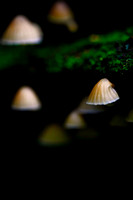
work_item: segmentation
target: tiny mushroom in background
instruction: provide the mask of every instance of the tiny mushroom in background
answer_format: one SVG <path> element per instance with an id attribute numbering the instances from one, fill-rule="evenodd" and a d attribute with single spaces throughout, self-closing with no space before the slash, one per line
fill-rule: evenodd
<path id="1" fill-rule="evenodd" d="M 28 19 L 24 16 L 22 15 L 18 15 L 13 19 L 3 34 L 1 40 L 1 44 L 8 45 L 12 45 L 33 44 L 37 44 L 41 43 L 41 42 L 43 38 L 43 34 L 41 29 L 38 24 L 33 23 Z"/>
<path id="2" fill-rule="evenodd" d="M 120 113 L 116 114 L 112 117 L 112 118 L 109 123 L 110 126 L 115 127 L 126 127 L 127 124 L 126 123 L 125 117 Z"/>
<path id="3" fill-rule="evenodd" d="M 86 128 L 87 125 L 83 117 L 82 118 L 82 114 L 81 116 L 78 112 L 74 111 L 72 111 L 66 118 L 64 123 L 64 127 L 67 129 L 79 129 Z"/>
<path id="4" fill-rule="evenodd" d="M 49 124 L 51 125 L 47 125 L 39 136 L 38 139 L 38 143 L 42 146 L 60 146 L 65 145 L 70 143 L 70 139 L 61 126 L 57 124 Z"/>
<path id="5" fill-rule="evenodd" d="M 38 97 L 32 88 L 31 88 L 27 86 L 24 86 L 20 88 L 15 95 L 15 97 L 13 99 L 12 103 L 11 108 L 17 110 L 27 111 L 34 110 L 32 111 L 39 110 L 41 107 L 41 103 Z"/>
<path id="6" fill-rule="evenodd" d="M 119 98 L 119 97 L 116 91 L 113 87 L 114 86 L 108 79 L 104 78 L 100 80 L 93 88 L 86 102 L 86 104 L 97 105 L 106 105 L 114 102 L 118 100 Z"/>
<path id="7" fill-rule="evenodd" d="M 133 107 L 128 113 L 127 118 L 126 116 L 126 121 L 130 123 L 133 123 Z"/>
<path id="8" fill-rule="evenodd" d="M 48 20 L 53 23 L 58 24 L 62 24 L 67 26 L 68 30 L 72 32 L 76 32 L 78 29 L 78 25 L 74 19 L 74 15 L 72 11 L 68 5 L 63 1 L 58 1 L 56 2 L 55 2 L 50 11 L 48 16 Z"/>
<path id="9" fill-rule="evenodd" d="M 88 114 L 94 114 L 97 113 L 95 114 L 105 111 L 105 108 L 101 106 L 90 105 L 86 104 L 87 100 L 87 97 L 85 97 L 81 102 L 77 108 L 77 110 L 76 108 L 77 112 L 83 115 Z"/>

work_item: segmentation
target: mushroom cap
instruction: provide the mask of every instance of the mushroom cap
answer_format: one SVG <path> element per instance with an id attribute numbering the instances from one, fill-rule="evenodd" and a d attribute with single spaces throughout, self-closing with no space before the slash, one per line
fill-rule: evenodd
<path id="1" fill-rule="evenodd" d="M 48 18 L 51 22 L 58 23 L 62 23 L 66 22 L 66 21 L 71 19 L 72 17 L 73 19 L 73 14 L 71 10 L 67 4 L 63 1 L 57 1 L 52 7 L 49 13 Z"/>
<path id="2" fill-rule="evenodd" d="M 117 93 L 113 87 L 114 85 L 106 78 L 104 78 L 100 80 L 93 88 L 88 98 L 86 103 L 88 104 L 97 105 L 104 105 L 112 103 L 118 100 L 119 98 L 119 97 Z"/>
<path id="3" fill-rule="evenodd" d="M 70 113 L 65 120 L 64 125 L 65 128 L 69 129 L 73 129 L 78 128 L 76 129 L 85 128 L 87 126 L 85 121 L 84 120 L 84 119 L 78 112 L 74 111 Z"/>
<path id="4" fill-rule="evenodd" d="M 33 23 L 29 21 L 26 17 L 22 15 L 18 15 L 13 19 L 3 34 L 1 41 L 2 44 L 12 45 L 13 44 L 36 44 L 41 42 L 42 40 L 43 34 L 41 29 L 38 24 Z"/>
<path id="5" fill-rule="evenodd" d="M 70 142 L 70 139 L 65 132 L 62 127 L 57 124 L 53 124 L 49 125 L 43 130 L 38 139 L 38 141 L 41 145 L 52 146 L 50 145 L 55 146 L 67 144 Z"/>
<path id="6" fill-rule="evenodd" d="M 133 120 L 133 109 L 131 109 L 128 114 L 126 120 L 127 122 L 131 122 L 132 124 Z"/>
<path id="7" fill-rule="evenodd" d="M 13 99 L 11 107 L 14 109 L 19 110 L 37 110 L 41 108 L 41 103 L 38 97 L 32 88 L 31 88 L 27 86 L 24 86 L 20 88 L 17 92 L 14 98 Z"/>
<path id="8" fill-rule="evenodd" d="M 110 126 L 115 127 L 125 127 L 127 125 L 126 122 L 125 117 L 121 114 L 115 114 L 110 121 L 109 125 L 110 123 Z"/>

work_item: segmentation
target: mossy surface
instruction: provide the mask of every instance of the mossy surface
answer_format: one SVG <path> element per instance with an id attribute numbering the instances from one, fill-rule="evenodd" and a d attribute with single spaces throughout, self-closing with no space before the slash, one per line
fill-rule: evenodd
<path id="1" fill-rule="evenodd" d="M 40 45 L 10 46 L 0 46 L 0 70 L 17 65 L 22 65 L 20 66 L 26 65 L 30 67 L 34 62 L 42 67 L 48 72 L 60 72 L 66 70 L 70 71 L 77 70 L 85 71 L 94 70 L 104 73 L 111 72 L 122 72 L 131 69 L 133 62 L 133 52 L 132 48 L 133 46 L 133 42 L 131 37 L 133 33 L 133 28 L 131 27 L 124 31 L 115 31 L 107 34 L 101 35 L 91 35 L 87 38 L 83 38 L 76 42 L 70 44 L 66 44 L 57 46 L 45 46 L 45 44 Z"/>

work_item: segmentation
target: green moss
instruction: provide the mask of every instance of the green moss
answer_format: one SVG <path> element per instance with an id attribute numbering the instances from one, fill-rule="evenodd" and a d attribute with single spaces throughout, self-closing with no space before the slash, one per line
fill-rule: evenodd
<path id="1" fill-rule="evenodd" d="M 105 73 L 108 71 L 114 71 L 116 72 L 126 70 L 126 71 L 131 67 L 133 63 L 132 56 L 132 51 L 127 53 L 125 57 L 122 57 L 122 52 L 118 52 L 115 46 L 116 42 L 120 45 L 124 45 L 122 44 L 129 39 L 133 32 L 133 27 L 123 31 L 115 31 L 107 34 L 95 36 L 92 41 L 92 36 L 87 37 L 80 40 L 71 44 L 67 44 L 56 47 L 55 46 L 45 47 L 43 45 L 37 46 L 5 46 L 0 46 L 0 69 L 4 69 L 16 65 L 26 65 L 30 66 L 34 61 L 32 59 L 37 61 L 35 62 L 39 64 L 48 72 L 59 72 L 65 70 L 71 70 L 80 69 L 84 71 L 91 70 L 91 69 L 99 71 Z"/>

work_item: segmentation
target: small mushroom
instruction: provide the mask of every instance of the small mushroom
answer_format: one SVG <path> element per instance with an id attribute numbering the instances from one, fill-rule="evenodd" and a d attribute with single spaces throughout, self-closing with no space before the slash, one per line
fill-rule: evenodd
<path id="1" fill-rule="evenodd" d="M 79 129 L 86 128 L 86 126 L 87 126 L 85 121 L 83 117 L 77 112 L 76 111 L 72 111 L 67 117 L 65 120 L 64 125 L 65 128 L 68 129 Z"/>
<path id="2" fill-rule="evenodd" d="M 109 125 L 110 123 L 110 126 L 115 127 L 126 127 L 127 124 L 126 123 L 125 117 L 120 113 L 121 114 L 115 114 L 110 121 Z"/>
<path id="3" fill-rule="evenodd" d="M 46 127 L 45 128 L 40 135 L 38 139 L 39 144 L 43 146 L 60 146 L 70 143 L 70 139 L 61 126 L 57 124 L 51 124 Z"/>
<path id="4" fill-rule="evenodd" d="M 49 13 L 48 18 L 49 21 L 56 24 L 61 24 L 66 25 L 69 31 L 73 32 L 77 31 L 78 27 L 78 25 L 74 19 L 74 15 L 72 11 L 68 5 L 63 1 L 57 1 L 52 7 Z"/>
<path id="5" fill-rule="evenodd" d="M 130 123 L 133 123 L 133 109 L 131 109 L 128 113 L 127 118 L 126 116 L 126 121 Z"/>
<path id="6" fill-rule="evenodd" d="M 86 104 L 99 105 L 104 105 L 112 103 L 118 100 L 119 98 L 119 97 L 116 91 L 113 87 L 114 86 L 108 79 L 104 78 L 100 80 L 93 88 L 87 100 Z"/>
<path id="7" fill-rule="evenodd" d="M 100 105 L 101 106 L 96 105 L 98 106 L 92 105 L 90 105 L 86 104 L 88 98 L 86 96 L 81 102 L 77 108 L 77 112 L 84 115 L 85 114 L 95 114 L 105 111 L 105 107 L 103 107 Z"/>
<path id="8" fill-rule="evenodd" d="M 15 95 L 14 99 L 13 97 L 12 106 L 11 104 L 12 109 L 19 110 L 24 110 L 22 111 L 29 110 L 39 110 L 41 107 L 41 103 L 38 97 L 32 88 L 31 88 L 27 86 L 24 86 L 20 88 Z"/>
<path id="9" fill-rule="evenodd" d="M 18 15 L 13 19 L 3 34 L 1 39 L 1 43 L 6 45 L 25 44 L 37 44 L 41 42 L 43 37 L 43 34 L 41 29 L 38 24 L 32 23 L 29 19 L 22 15 Z"/>

